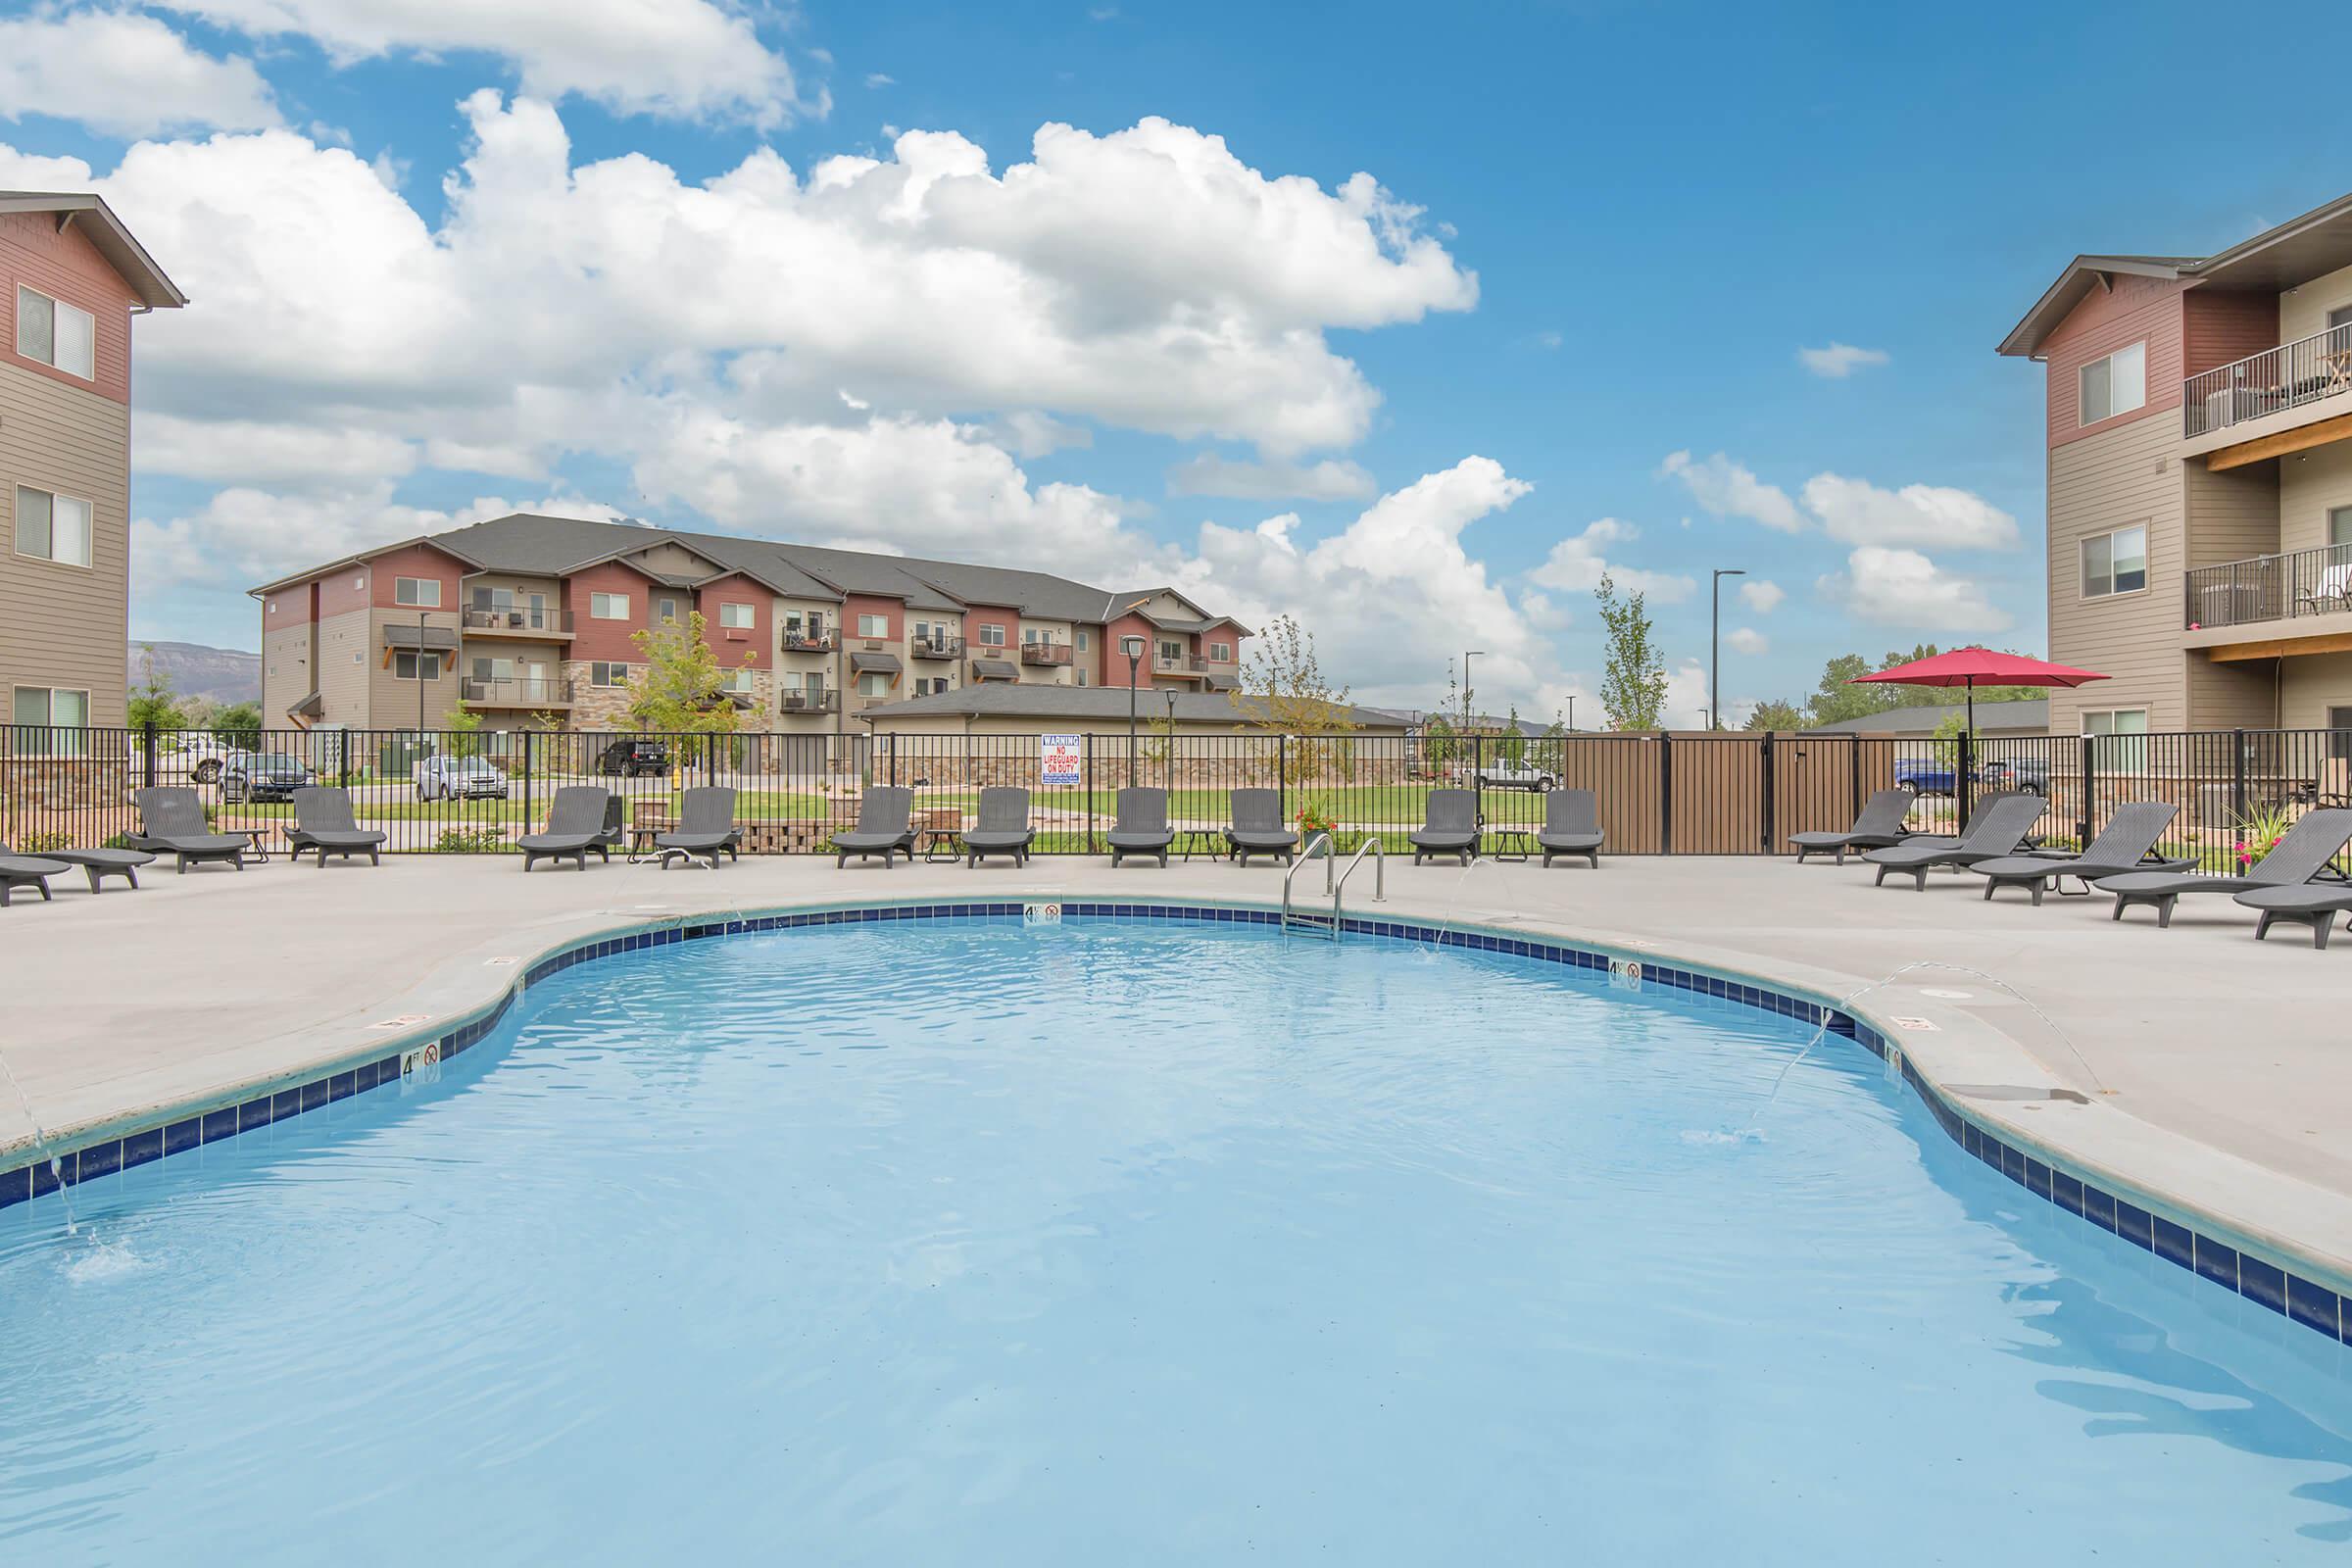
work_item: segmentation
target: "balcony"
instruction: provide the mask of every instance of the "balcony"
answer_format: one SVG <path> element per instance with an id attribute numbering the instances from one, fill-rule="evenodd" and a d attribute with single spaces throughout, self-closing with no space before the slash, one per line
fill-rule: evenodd
<path id="1" fill-rule="evenodd" d="M 461 624 L 466 636 L 511 637 L 535 640 L 569 639 L 573 634 L 573 620 L 571 612 L 542 607 L 521 606 L 503 608 L 471 608 L 461 612 Z"/>
<path id="2" fill-rule="evenodd" d="M 2302 425 L 2317 417 L 2337 413 L 2352 414 L 2352 323 L 2329 329 L 2191 376 L 2183 380 L 2183 435 L 2190 440 L 2225 432 L 2252 438 Z M 2334 400 L 2331 407 L 2294 419 L 2277 419 L 2272 416 Z"/>
<path id="3" fill-rule="evenodd" d="M 555 678 L 468 679 L 461 681 L 462 702 L 470 708 L 547 709 L 567 708 L 573 703 L 573 686 L 569 680 Z"/>
<path id="4" fill-rule="evenodd" d="M 1072 650 L 1071 645 L 1042 640 L 1030 640 L 1022 642 L 1020 656 L 1022 664 L 1054 667 L 1066 667 L 1071 663 Z"/>
<path id="5" fill-rule="evenodd" d="M 826 654 L 835 651 L 838 645 L 838 635 L 833 629 L 820 627 L 805 628 L 788 625 L 782 633 L 781 650 L 786 653 Z"/>
<path id="6" fill-rule="evenodd" d="M 839 710 L 841 694 L 836 690 L 809 691 L 787 689 L 781 695 L 779 706 L 781 712 L 788 715 L 829 713 Z"/>
<path id="7" fill-rule="evenodd" d="M 1155 653 L 1151 664 L 1153 675 L 1183 678 L 1205 678 L 1208 672 L 1207 661 L 1203 657 L 1196 655 L 1169 656 Z"/>
<path id="8" fill-rule="evenodd" d="M 909 652 L 913 658 L 926 660 L 953 661 L 962 658 L 966 641 L 962 636 L 943 635 L 918 635 L 910 639 Z"/>

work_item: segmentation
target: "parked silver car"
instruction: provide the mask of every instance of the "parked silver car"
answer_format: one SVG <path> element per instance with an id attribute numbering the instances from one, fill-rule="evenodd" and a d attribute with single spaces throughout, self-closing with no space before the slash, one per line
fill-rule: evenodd
<path id="1" fill-rule="evenodd" d="M 416 797 L 420 802 L 444 799 L 506 799 L 510 791 L 507 776 L 484 759 L 436 756 L 416 763 L 415 774 Z"/>

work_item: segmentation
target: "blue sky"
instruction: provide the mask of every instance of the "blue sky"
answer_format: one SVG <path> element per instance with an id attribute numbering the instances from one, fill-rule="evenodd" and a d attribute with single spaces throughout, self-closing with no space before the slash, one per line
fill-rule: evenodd
<path id="1" fill-rule="evenodd" d="M 2040 369 L 1994 358 L 1991 346 L 2077 250 L 2211 251 L 2343 192 L 2345 135 L 2326 92 L 2278 93 L 2279 38 L 2342 42 L 2340 12 L 2278 8 L 2260 29 L 2214 27 L 2211 7 L 2106 10 L 1582 5 L 1328 8 L 1152 4 L 739 8 L 722 1 L 183 0 L 145 9 L 40 6 L 1 24 L 0 183 L 102 189 L 197 303 L 140 323 L 133 619 L 137 633 L 252 646 L 251 581 L 353 547 L 469 519 L 491 501 L 1057 565 L 1106 583 L 1173 578 L 1244 614 L 1298 613 L 1361 697 L 1436 701 L 1456 649 L 1485 647 L 1481 690 L 1544 714 L 1599 683 L 1594 564 L 1649 587 L 1675 679 L 1670 720 L 1696 719 L 1710 566 L 1740 566 L 1781 592 L 1724 606 L 1726 705 L 1808 690 L 1830 654 L 1974 640 L 2039 651 L 2042 639 Z M 1207 458 L 1222 475 L 1206 492 L 1170 476 Z M 720 218 L 696 190 L 732 179 Z"/>

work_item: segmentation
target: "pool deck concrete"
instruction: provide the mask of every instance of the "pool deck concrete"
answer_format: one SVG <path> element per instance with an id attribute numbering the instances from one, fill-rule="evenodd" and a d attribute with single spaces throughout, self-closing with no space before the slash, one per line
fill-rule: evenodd
<path id="1" fill-rule="evenodd" d="M 2168 932 L 2142 909 L 2113 924 L 2105 899 L 1981 900 L 1978 879 L 1937 874 L 1925 893 L 1872 883 L 1860 865 L 1695 858 L 1605 860 L 1601 869 L 1511 863 L 1388 868 L 1388 902 L 1374 905 L 1369 863 L 1349 891 L 1349 911 L 1513 927 L 1785 981 L 1837 999 L 1925 958 L 1964 966 L 2016 988 L 2024 1002 L 1972 975 L 1930 968 L 1866 993 L 1854 1004 L 1901 1041 L 1916 1064 L 1984 1121 L 2352 1279 L 2352 937 L 2322 953 L 2293 930 L 2257 945 L 2251 915 L 2224 896 L 2185 901 Z M 374 1026 L 396 1017 L 447 1018 L 494 999 L 532 956 L 601 928 L 706 912 L 880 899 L 1198 899 L 1273 905 L 1281 897 L 1281 868 L 1202 860 L 1166 867 L 1043 857 L 1028 865 L 851 865 L 813 858 L 749 858 L 714 872 L 622 864 L 522 871 L 513 858 L 411 858 L 355 863 L 154 872 L 135 894 L 114 882 L 98 897 L 63 877 L 53 904 L 23 895 L 0 917 L 0 1052 L 53 1138 L 228 1094 L 398 1038 Z M 0 1166 L 20 1162 L 27 1118 L 0 1083 Z"/>

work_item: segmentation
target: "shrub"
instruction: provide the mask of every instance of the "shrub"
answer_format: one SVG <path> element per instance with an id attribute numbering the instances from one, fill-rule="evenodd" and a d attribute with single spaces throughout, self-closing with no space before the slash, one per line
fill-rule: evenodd
<path id="1" fill-rule="evenodd" d="M 433 853 L 454 854 L 489 854 L 515 853 L 514 847 L 499 830 L 488 828 L 453 828 L 443 829 L 435 841 Z"/>
<path id="2" fill-rule="evenodd" d="M 19 854 L 37 855 L 50 851 L 61 850 L 69 847 L 71 840 L 69 835 L 61 831 L 26 835 L 16 847 Z"/>

